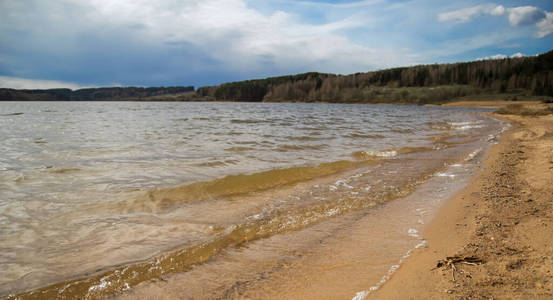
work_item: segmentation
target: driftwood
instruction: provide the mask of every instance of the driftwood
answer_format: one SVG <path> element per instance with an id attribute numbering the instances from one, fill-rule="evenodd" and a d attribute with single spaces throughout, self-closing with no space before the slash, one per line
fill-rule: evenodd
<path id="1" fill-rule="evenodd" d="M 464 264 L 476 266 L 484 263 L 484 260 L 474 256 L 453 256 L 445 258 L 447 259 L 443 260 L 439 260 L 437 263 L 436 268 L 448 268 L 452 270 L 452 281 L 454 282 L 456 281 L 455 276 L 456 271 L 464 274 L 469 277 L 471 277 L 470 273 L 463 270 L 458 270 L 455 264 Z"/>

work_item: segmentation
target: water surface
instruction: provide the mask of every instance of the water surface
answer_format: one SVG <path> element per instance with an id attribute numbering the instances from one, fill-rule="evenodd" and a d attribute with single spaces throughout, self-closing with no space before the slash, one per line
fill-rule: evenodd
<path id="1" fill-rule="evenodd" d="M 354 212 L 360 213 L 393 199 L 406 196 L 422 183 L 451 165 L 485 149 L 504 125 L 471 109 L 377 105 L 230 103 L 57 102 L 0 102 L 0 296 L 61 282 L 50 291 L 81 297 L 94 297 L 124 290 L 141 282 L 176 272 L 185 272 L 196 263 L 203 262 L 224 250 L 251 241 L 309 228 L 323 221 Z M 128 265 L 134 262 L 138 275 L 129 275 Z"/>

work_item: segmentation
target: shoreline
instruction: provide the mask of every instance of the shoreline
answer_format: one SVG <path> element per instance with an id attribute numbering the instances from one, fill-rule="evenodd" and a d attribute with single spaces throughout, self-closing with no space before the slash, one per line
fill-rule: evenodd
<path id="1" fill-rule="evenodd" d="M 512 127 L 499 138 L 500 142 L 489 150 L 480 171 L 468 186 L 444 204 L 435 217 L 422 232 L 428 245 L 415 250 L 412 254 L 383 286 L 369 295 L 368 299 L 425 299 L 466 298 L 548 298 L 553 296 L 553 221 L 552 207 L 553 181 L 553 115 L 541 117 L 502 116 L 494 115 L 510 122 Z M 458 103 L 459 107 L 468 103 Z M 439 260 L 443 264 L 438 267 Z"/>
<path id="2" fill-rule="evenodd" d="M 221 268 L 228 267 L 229 261 L 242 261 L 246 259 L 240 256 L 239 251 L 231 250 L 224 254 L 224 259 L 216 258 L 196 269 L 196 276 L 190 273 L 168 276 L 161 282 L 141 284 L 116 298 L 121 299 L 130 299 L 153 298 L 163 294 L 163 299 L 177 299 L 189 293 L 200 298 L 218 298 L 283 299 L 316 299 L 320 298 L 343 299 L 361 294 L 366 290 L 369 281 L 371 290 L 375 283 L 378 287 L 383 274 L 390 274 L 390 266 L 393 270 L 398 258 L 401 263 L 413 250 L 426 244 L 421 239 L 416 228 L 425 223 L 421 216 L 431 217 L 435 211 L 412 203 L 416 199 L 427 201 L 432 197 L 424 192 L 435 191 L 437 187 L 429 180 L 417 187 L 416 191 L 404 198 L 391 201 L 378 208 L 379 214 L 372 211 L 368 214 L 391 216 L 390 211 L 406 210 L 405 215 L 401 217 L 395 216 L 388 219 L 397 220 L 410 216 L 416 208 L 418 220 L 404 228 L 377 228 L 375 224 L 381 224 L 385 221 L 366 218 L 356 220 L 356 231 L 342 223 L 339 227 L 342 233 L 337 240 L 322 238 L 313 247 L 309 247 L 309 253 L 299 254 L 293 259 L 282 265 L 273 265 L 271 271 L 257 270 L 252 272 L 257 279 L 245 277 L 224 287 L 216 286 L 221 294 L 215 297 L 207 292 L 215 289 L 206 283 L 199 285 L 193 284 L 195 276 L 199 278 L 205 268 L 212 273 L 220 272 Z M 397 249 L 389 248 L 383 252 L 396 251 L 394 258 L 387 258 L 385 266 L 375 276 L 378 263 L 373 260 L 368 259 L 367 252 L 382 252 L 382 248 L 374 248 L 375 244 L 382 245 L 382 240 L 376 241 L 375 236 L 367 237 L 368 232 L 387 232 L 382 238 L 391 240 L 390 234 L 407 235 L 417 241 L 397 253 Z M 255 242 L 247 248 L 264 249 L 264 244 L 272 244 L 274 240 L 300 240 L 296 236 L 300 236 L 303 232 L 291 232 Z M 316 236 L 324 231 L 322 222 L 304 231 L 313 231 L 307 236 Z M 363 256 L 365 260 L 357 262 L 356 256 Z M 363 235 L 365 239 L 352 239 Z M 440 199 L 448 199 L 454 193 Z M 364 240 L 368 245 L 361 246 Z M 389 210 L 382 215 L 382 210 Z M 307 237 L 300 239 L 306 241 Z M 341 247 L 347 244 L 347 248 Z"/>
<path id="3" fill-rule="evenodd" d="M 443 214 L 441 213 L 443 209 L 441 207 L 438 211 L 438 213 Z M 101 284 L 103 284 L 105 283 L 101 280 L 105 279 L 103 277 L 100 281 Z M 372 223 L 370 224 L 366 224 L 368 225 L 364 227 L 366 228 L 369 227 Z M 447 197 L 443 197 L 443 199 L 447 199 L 451 197 L 448 196 Z M 401 232 L 405 232 L 408 230 L 404 230 Z M 329 286 L 329 290 L 330 288 L 330 284 L 326 286 Z M 164 278 L 165 277 L 162 277 L 162 282 Z M 453 211 L 453 214 L 457 212 Z M 369 295 L 371 296 L 374 294 Z M 427 232 L 425 231 L 424 231 L 425 233 Z M 475 176 L 470 176 L 473 177 Z M 473 179 L 468 179 L 471 180 Z M 385 284 L 384 287 L 386 286 Z M 503 136 L 505 136 L 504 134 Z M 92 287 L 94 287 L 93 285 Z M 417 235 L 418 237 L 418 234 Z M 445 255 L 444 256 L 445 258 Z M 403 267 L 403 264 L 402 265 Z"/>

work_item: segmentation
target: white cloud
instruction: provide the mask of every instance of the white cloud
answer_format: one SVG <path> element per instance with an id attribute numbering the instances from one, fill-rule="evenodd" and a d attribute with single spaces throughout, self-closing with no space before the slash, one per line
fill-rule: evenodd
<path id="1" fill-rule="evenodd" d="M 337 73 L 350 73 L 427 62 L 423 50 L 404 47 L 409 42 L 397 21 L 397 16 L 412 13 L 399 9 L 390 9 L 388 0 L 368 0 L 339 4 L 304 3 L 282 0 L 286 5 L 266 3 L 260 4 L 250 0 L 66 0 L 50 1 L 32 0 L 0 1 L 0 43 L 4 47 L 0 52 L 0 74 L 26 78 L 60 78 L 70 81 L 77 77 L 80 82 L 91 82 L 101 85 L 117 82 L 135 85 L 176 84 L 193 84 L 198 86 L 248 78 L 314 71 Z M 417 21 L 401 17 L 403 23 L 412 25 L 409 29 L 416 32 Z"/>
<path id="2" fill-rule="evenodd" d="M 486 14 L 492 14 L 492 12 L 496 14 L 505 10 L 502 6 L 497 6 L 493 4 L 486 4 L 484 5 L 480 5 L 472 7 L 466 8 L 439 14 L 437 19 L 442 22 L 451 21 L 464 23 L 470 21 L 472 18 Z"/>
<path id="3" fill-rule="evenodd" d="M 409 54 L 398 50 L 364 46 L 354 43 L 340 31 L 361 27 L 366 21 L 362 17 L 353 15 L 336 21 L 317 25 L 307 24 L 299 22 L 295 15 L 277 10 L 268 16 L 248 7 L 243 0 L 197 0 L 175 3 L 171 1 L 136 1 L 126 0 L 114 1 L 94 0 L 90 2 L 96 13 L 97 22 L 113 23 L 119 26 L 126 24 L 144 24 L 140 38 L 146 41 L 153 40 L 169 43 L 188 43 L 200 48 L 211 57 L 226 64 L 229 69 L 254 70 L 259 69 L 261 64 L 266 64 L 268 60 L 276 66 L 303 66 L 320 71 L 348 73 L 376 67 L 380 68 L 414 63 L 407 58 Z M 369 5 L 376 1 L 360 1 L 350 5 Z"/>
<path id="4" fill-rule="evenodd" d="M 363 0 L 361 1 L 350 2 L 340 3 L 319 2 L 309 1 L 298 1 L 294 3 L 305 5 L 318 6 L 323 6 L 337 8 L 357 8 L 375 5 L 384 3 L 387 1 L 379 0 Z"/>
<path id="5" fill-rule="evenodd" d="M 495 55 L 478 58 L 475 60 L 493 60 L 511 58 L 521 58 L 527 56 L 519 52 L 517 53 L 515 53 L 510 56 L 508 56 L 504 54 L 497 54 Z"/>
<path id="6" fill-rule="evenodd" d="M 502 54 L 498 54 L 496 55 L 490 56 L 489 59 L 503 59 L 507 58 L 507 56 Z"/>
<path id="7" fill-rule="evenodd" d="M 495 55 L 489 56 L 477 58 L 476 60 L 478 61 L 485 60 L 491 60 L 504 59 L 509 57 L 503 54 L 497 54 Z"/>
<path id="8" fill-rule="evenodd" d="M 47 80 L 28 79 L 15 77 L 0 76 L 0 88 L 26 89 L 45 89 L 62 88 L 66 88 L 74 90 L 82 88 L 90 87 L 92 86 L 83 86 L 75 83 L 59 81 Z"/>
<path id="9" fill-rule="evenodd" d="M 348 73 L 448 59 L 466 51 L 518 41 L 528 33 L 527 27 L 516 31 L 497 24 L 475 35 L 473 31 L 437 26 L 435 17 L 440 6 L 438 0 L 433 0 L 422 4 L 417 1 L 363 0 L 353 2 L 330 3 L 317 0 L 298 1 L 290 0 L 272 0 L 268 1 L 246 0 L 62 0 L 52 1 L 32 0 L 0 1 L 0 64 L 1 74 L 24 78 L 55 78 L 69 81 L 92 82 L 100 85 L 118 82 L 135 85 L 170 84 L 193 84 L 198 86 L 248 78 L 312 71 Z M 471 8 L 440 14 L 439 21 L 467 22 L 479 15 L 499 15 L 507 23 L 509 8 L 494 4 L 485 4 Z M 540 35 L 549 35 L 551 25 L 542 20 L 543 26 Z M 523 51 L 524 47 L 513 51 Z"/>
<path id="10" fill-rule="evenodd" d="M 508 9 L 508 16 L 510 25 L 513 26 L 531 25 L 536 23 L 545 17 L 545 13 L 537 7 L 529 6 L 524 6 L 518 7 Z"/>
<path id="11" fill-rule="evenodd" d="M 547 11 L 546 16 L 546 17 L 537 23 L 538 31 L 536 34 L 537 38 L 542 38 L 549 35 L 553 34 L 553 13 Z"/>
<path id="12" fill-rule="evenodd" d="M 502 5 L 498 5 L 490 11 L 490 14 L 496 16 L 504 15 L 506 11 L 505 7 Z"/>
<path id="13" fill-rule="evenodd" d="M 509 23 L 512 27 L 516 27 L 536 24 L 538 30 L 536 37 L 541 38 L 553 33 L 553 17 L 550 13 L 533 6 L 523 6 L 510 8 L 506 8 L 502 5 L 490 4 L 486 4 L 442 13 L 438 15 L 438 20 L 442 22 L 452 21 L 455 22 L 464 23 L 471 20 L 475 17 L 490 14 L 488 15 L 498 16 L 507 15 Z"/>

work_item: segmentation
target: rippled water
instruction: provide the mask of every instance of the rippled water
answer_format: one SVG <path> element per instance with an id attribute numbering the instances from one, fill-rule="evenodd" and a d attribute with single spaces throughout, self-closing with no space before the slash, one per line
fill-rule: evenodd
<path id="1" fill-rule="evenodd" d="M 205 261 L 221 250 L 247 241 L 300 229 L 348 212 L 363 210 L 409 193 L 419 184 L 448 164 L 486 147 L 503 125 L 469 109 L 378 105 L 228 103 L 58 102 L 0 102 L 0 279 L 0 295 L 30 289 L 69 279 L 51 291 L 84 297 L 120 291 L 141 282 L 177 271 L 186 271 L 193 264 Z M 125 275 L 129 263 L 138 261 L 131 270 L 142 275 Z"/>

